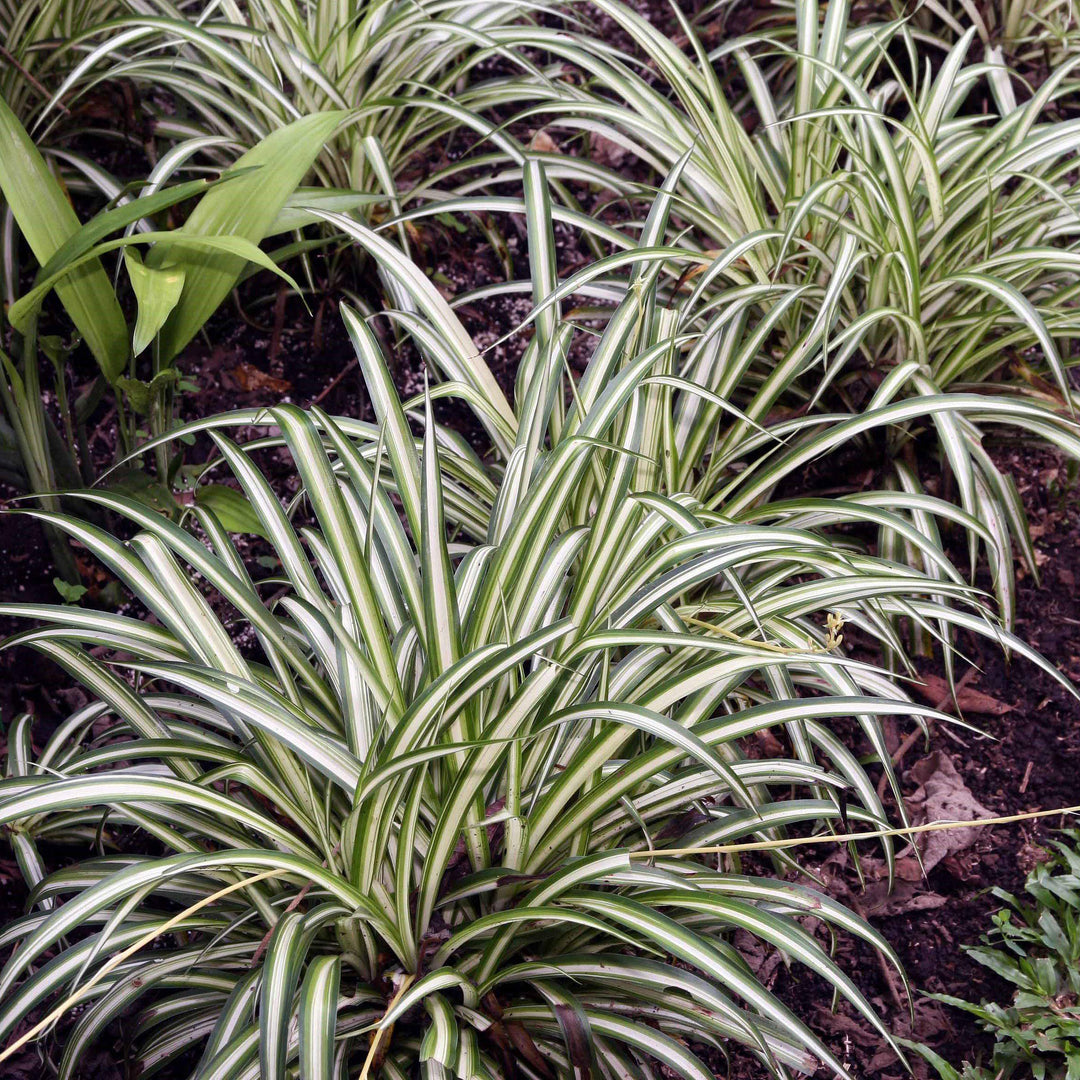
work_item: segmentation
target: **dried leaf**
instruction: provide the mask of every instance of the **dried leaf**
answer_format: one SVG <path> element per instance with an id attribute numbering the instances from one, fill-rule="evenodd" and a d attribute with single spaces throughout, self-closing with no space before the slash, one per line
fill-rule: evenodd
<path id="1" fill-rule="evenodd" d="M 528 149 L 538 152 L 555 154 L 560 152 L 558 146 L 554 140 L 545 129 L 539 129 L 532 136 L 528 145 Z"/>
<path id="2" fill-rule="evenodd" d="M 957 686 L 955 703 L 963 713 L 1000 716 L 1012 711 L 1013 707 L 1002 702 L 992 696 L 970 686 Z M 915 683 L 916 690 L 927 702 L 939 708 L 947 708 L 954 703 L 952 694 L 946 680 L 937 675 L 922 675 L 922 684 Z"/>
<path id="3" fill-rule="evenodd" d="M 858 897 L 862 911 L 866 916 L 877 917 L 890 917 L 917 911 L 926 911 L 941 908 L 948 902 L 946 897 L 928 890 L 918 882 L 898 881 L 895 885 L 893 891 L 889 892 L 887 882 L 881 881 L 868 885 L 864 894 Z"/>
<path id="4" fill-rule="evenodd" d="M 963 821 L 990 816 L 990 811 L 977 801 L 956 770 L 950 757 L 942 751 L 937 751 L 913 765 L 904 778 L 918 785 L 916 791 L 905 800 L 913 822 L 917 824 L 938 820 Z M 955 828 L 923 833 L 917 839 L 927 873 L 945 858 L 969 848 L 978 838 L 978 828 Z"/>
<path id="5" fill-rule="evenodd" d="M 628 156 L 630 151 L 612 140 L 593 131 L 590 136 L 590 154 L 592 159 L 599 164 L 615 169 L 619 168 Z"/>
<path id="6" fill-rule="evenodd" d="M 228 371 L 241 389 L 246 392 L 266 390 L 276 394 L 284 394 L 292 389 L 292 385 L 289 381 L 269 375 L 248 362 L 244 361 Z"/>

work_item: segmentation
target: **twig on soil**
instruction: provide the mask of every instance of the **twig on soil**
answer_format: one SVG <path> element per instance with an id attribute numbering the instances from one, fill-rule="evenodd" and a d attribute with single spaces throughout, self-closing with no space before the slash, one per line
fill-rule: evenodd
<path id="1" fill-rule="evenodd" d="M 1020 794 L 1026 793 L 1033 769 L 1034 762 L 1030 759 L 1027 763 L 1025 771 L 1020 785 L 1018 790 Z"/>
<path id="2" fill-rule="evenodd" d="M 313 400 L 309 403 L 308 408 L 320 404 L 327 396 L 342 380 L 349 371 L 358 364 L 358 360 L 354 356 L 342 369 Z"/>
<path id="3" fill-rule="evenodd" d="M 955 691 L 948 690 L 932 703 L 932 707 L 939 711 L 944 710 L 951 700 L 955 702 L 960 690 L 964 688 L 977 670 L 973 667 L 968 669 L 955 685 Z M 900 767 L 906 755 L 924 733 L 922 728 L 917 727 L 904 738 L 890 759 L 895 769 Z M 877 789 L 879 798 L 883 797 L 887 781 L 887 775 L 883 774 L 878 783 Z M 933 721 L 929 721 L 927 734 L 934 729 Z"/>
<path id="4" fill-rule="evenodd" d="M 955 689 L 948 689 L 933 703 L 933 707 L 938 710 L 943 710 L 951 701 L 956 705 L 956 699 L 959 695 L 959 691 L 967 685 L 975 673 L 976 668 L 970 666 L 955 684 Z"/>
<path id="5" fill-rule="evenodd" d="M 284 287 L 279 289 L 274 308 L 274 320 L 270 344 L 268 352 L 268 361 L 272 363 L 277 360 L 281 350 L 281 341 L 284 325 L 286 309 L 287 293 Z"/>

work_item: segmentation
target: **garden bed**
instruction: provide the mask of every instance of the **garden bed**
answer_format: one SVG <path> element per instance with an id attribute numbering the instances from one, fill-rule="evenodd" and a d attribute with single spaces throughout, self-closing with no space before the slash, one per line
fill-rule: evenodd
<path id="1" fill-rule="evenodd" d="M 963 952 L 988 929 L 988 915 L 1000 905 L 989 892 L 993 886 L 1016 892 L 1039 857 L 1039 845 L 1063 820 L 1053 818 L 983 830 L 957 846 L 922 879 L 908 857 L 896 891 L 888 893 L 871 857 L 864 889 L 841 848 L 809 847 L 799 858 L 830 894 L 862 914 L 896 947 L 910 981 L 916 1006 L 913 1022 L 898 978 L 869 946 L 841 935 L 836 956 L 893 1032 L 928 1045 L 954 1064 L 986 1054 L 990 1042 L 970 1017 L 923 998 L 922 992 L 1006 1001 L 1009 988 Z M 1080 804 L 1080 707 L 1061 684 L 1022 659 L 1007 660 L 986 638 L 963 634 L 959 650 L 976 665 L 963 671 L 957 700 L 965 720 L 986 734 L 936 726 L 930 745 L 910 737 L 910 726 L 890 720 L 884 725 L 907 798 L 924 793 L 928 777 L 945 777 L 954 794 L 977 812 L 1005 815 Z M 272 406 L 285 401 L 367 421 L 375 418 L 331 288 L 314 300 L 312 317 L 285 290 L 259 277 L 246 284 L 181 355 L 178 367 L 194 387 L 181 396 L 180 419 L 191 420 L 234 409 Z M 1045 449 L 1001 441 L 991 449 L 996 466 L 1014 478 L 1027 511 L 1042 578 L 1036 583 L 1019 563 L 1015 632 L 1069 678 L 1080 682 L 1080 487 L 1062 457 Z M 823 1035 L 830 1050 L 859 1076 L 896 1080 L 905 1074 L 889 1047 L 847 1003 L 831 1011 L 827 985 L 801 967 L 785 968 L 775 950 L 745 942 L 746 954 L 760 981 Z M 0 706 L 5 723 L 26 710 L 39 718 L 34 734 L 42 737 L 86 699 L 63 672 L 34 651 L 0 653 Z M 414 239 L 428 273 L 447 299 L 502 279 L 500 256 L 469 223 L 453 228 L 421 225 Z M 37 521 L 15 515 L 5 519 L 0 544 L 0 603 L 58 601 L 49 550 Z M 456 312 L 484 356 L 503 393 L 512 396 L 517 365 L 530 332 L 502 340 L 529 313 L 529 301 L 497 298 L 466 304 Z M 850 452 L 816 460 L 793 485 L 801 495 L 881 486 L 876 464 Z M 125 1034 L 115 1026 L 78 1073 L 81 1080 L 128 1080 L 119 1058 Z M 26 894 L 17 864 L 0 849 L 0 927 L 22 912 Z M 925 682 L 908 686 L 914 697 L 939 710 L 956 712 L 937 661 L 925 658 L 918 671 Z M 484 451 L 486 435 L 465 405 L 437 402 L 434 417 Z M 413 345 L 392 349 L 395 382 L 403 396 L 422 390 L 425 375 Z M 105 405 L 98 412 L 89 447 L 97 469 L 108 466 L 116 452 L 113 416 Z M 520 278 L 529 277 L 523 217 L 505 222 L 506 258 Z M 588 262 L 589 250 L 567 230 L 556 234 L 561 269 L 576 269 Z M 90 605 L 113 580 L 88 559 L 77 559 Z M 27 1049 L 3 1067 L 17 1080 L 34 1080 L 42 1074 L 36 1050 Z M 759 1080 L 761 1063 L 737 1050 L 728 1074 L 737 1080 Z M 927 490 L 936 493 L 947 484 L 928 457 L 918 463 Z M 677 32 L 666 8 L 640 5 L 656 24 Z M 50 865 L 73 856 L 71 849 L 43 846 Z M 880 659 L 855 632 L 849 642 L 872 663 Z M 617 202 L 596 198 L 590 209 L 618 217 Z M 851 723 L 849 745 L 863 755 L 871 749 Z M 967 556 L 958 537 L 948 551 L 960 567 Z M 245 556 L 258 557 L 261 542 L 248 538 L 240 548 Z M 209 440 L 202 436 L 190 453 L 198 461 L 210 450 Z M 569 368 L 580 375 L 588 356 L 571 352 Z M 0 635 L 15 631 L 16 622 L 0 618 Z M 916 1075 L 930 1076 L 927 1065 L 915 1059 Z M 753 5 L 745 5 L 739 19 L 755 18 Z M 989 590 L 991 581 L 982 570 L 977 583 Z M 619 167 L 620 157 L 609 147 L 610 165 Z M 323 256 L 312 258 L 318 278 Z"/>
<path id="2" fill-rule="evenodd" d="M 869 948 L 840 937 L 840 961 L 895 1032 L 922 1041 L 955 1063 L 986 1053 L 990 1042 L 969 1016 L 921 998 L 920 991 L 1007 1001 L 1007 985 L 963 953 L 962 946 L 977 944 L 998 904 L 988 891 L 994 886 L 1018 892 L 1043 840 L 1065 821 L 1046 817 L 1032 823 L 988 828 L 961 854 L 936 866 L 925 881 L 902 882 L 900 897 L 887 897 L 880 883 L 870 887 L 878 907 L 863 897 L 863 912 L 897 949 L 915 994 L 916 1014 L 912 1025 L 898 981 Z M 938 729 L 929 750 L 946 752 L 973 799 L 997 816 L 1080 804 L 1080 708 L 1062 686 L 1020 658 L 1010 661 L 981 638 L 962 643 L 977 666 L 965 679 L 960 700 L 966 720 L 986 733 L 985 738 L 960 729 L 947 734 Z M 311 341 L 309 323 L 300 320 L 285 330 L 277 357 L 270 359 L 274 337 L 224 312 L 215 319 L 215 349 L 191 348 L 184 369 L 200 388 L 184 402 L 190 417 L 277 403 L 284 396 L 302 405 L 319 404 L 330 413 L 370 418 L 370 408 L 352 363 L 353 353 L 335 318 L 327 318 L 320 347 Z M 1014 477 L 1024 499 L 1041 568 L 1040 582 L 1022 574 L 1017 596 L 1016 632 L 1069 677 L 1080 682 L 1080 596 L 1074 586 L 1080 574 L 1080 492 L 1062 459 L 1049 451 L 1004 445 L 996 449 L 997 462 Z M 828 1009 L 824 984 L 801 969 L 785 969 L 775 954 L 761 954 L 767 984 L 826 1034 L 829 1047 L 860 1074 L 886 1080 L 906 1075 L 887 1045 L 845 1004 L 835 1013 Z M 34 652 L 26 649 L 0 654 L 3 717 L 28 709 L 43 719 L 42 729 L 85 699 L 60 670 Z M 53 570 L 38 525 L 27 518 L 7 518 L 0 574 L 0 601 L 54 602 Z M 850 867 L 813 851 L 806 865 L 824 875 L 836 897 L 858 903 L 861 896 Z M 20 912 L 25 892 L 15 863 L 6 856 L 0 863 L 0 925 Z M 124 1075 L 106 1048 L 87 1063 L 84 1080 L 119 1080 Z M 929 663 L 924 672 L 931 680 L 919 696 L 936 707 L 955 711 L 942 692 L 940 669 Z M 37 1077 L 37 1052 L 28 1049 L 10 1068 L 12 1077 Z M 735 1053 L 733 1077 L 758 1080 L 759 1063 Z M 908 769 L 928 751 L 920 740 L 909 747 L 901 765 Z M 401 388 L 415 388 L 421 373 L 410 366 L 397 373 Z M 461 430 L 480 439 L 467 413 L 460 413 Z M 467 319 L 497 336 L 482 311 Z M 821 484 L 830 472 L 824 465 L 807 482 Z M 14 632 L 15 622 L 0 619 L 0 633 Z M 926 1064 L 915 1058 L 916 1075 L 929 1076 Z M 504 382 L 512 384 L 513 366 L 507 363 Z M 59 860 L 72 853 L 56 848 Z"/>

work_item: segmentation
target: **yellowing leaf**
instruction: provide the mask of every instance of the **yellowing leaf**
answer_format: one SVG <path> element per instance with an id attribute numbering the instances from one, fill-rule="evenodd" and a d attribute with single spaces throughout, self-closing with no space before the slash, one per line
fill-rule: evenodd
<path id="1" fill-rule="evenodd" d="M 136 357 L 150 344 L 178 302 L 183 288 L 185 273 L 182 267 L 175 266 L 157 269 L 145 265 L 135 248 L 126 248 L 124 252 L 125 265 L 138 303 L 138 315 L 133 337 L 133 353 Z"/>

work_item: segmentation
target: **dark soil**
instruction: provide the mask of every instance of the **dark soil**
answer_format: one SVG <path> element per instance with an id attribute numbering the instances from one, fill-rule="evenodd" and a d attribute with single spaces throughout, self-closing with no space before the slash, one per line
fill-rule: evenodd
<path id="1" fill-rule="evenodd" d="M 990 927 L 989 914 L 1000 907 L 990 888 L 1022 893 L 1025 878 L 1040 856 L 1039 845 L 1068 823 L 1062 814 L 1035 821 L 985 829 L 971 847 L 933 868 L 926 881 L 909 884 L 894 906 L 941 898 L 942 907 L 882 915 L 866 914 L 897 951 L 915 993 L 915 1021 L 911 1020 L 901 986 L 872 950 L 848 941 L 839 943 L 840 961 L 895 1033 L 924 1042 L 955 1066 L 987 1056 L 991 1042 L 969 1015 L 926 999 L 922 993 L 941 993 L 973 1000 L 1011 1001 L 1008 984 L 966 955 L 962 946 L 977 944 Z M 938 731 L 930 749 L 944 749 L 976 801 L 996 817 L 1080 805 L 1080 703 L 1050 675 L 1020 657 L 1010 661 L 988 641 L 970 639 L 962 643 L 977 666 L 967 685 L 997 703 L 998 716 L 969 710 L 964 718 L 985 732 L 984 738 L 960 730 Z M 1074 586 L 1080 575 L 1080 489 L 1070 483 L 1065 465 L 1047 451 L 1011 450 L 998 454 L 998 465 L 1013 474 L 1028 509 L 1040 570 L 1038 583 L 1022 571 L 1017 599 L 1016 634 L 1073 681 L 1080 681 L 1080 599 Z M 889 1080 L 907 1075 L 893 1053 L 848 1006 L 833 1014 L 827 987 L 803 969 L 777 967 L 775 989 L 803 1016 L 815 1016 L 817 1030 L 829 1033 L 829 1047 L 859 1075 Z M 816 865 L 849 902 L 861 900 L 848 867 L 827 858 Z M 761 1076 L 760 1066 L 743 1062 L 737 1075 Z M 925 751 L 920 741 L 903 760 L 906 768 Z M 918 1076 L 933 1075 L 919 1058 L 911 1062 Z"/>

